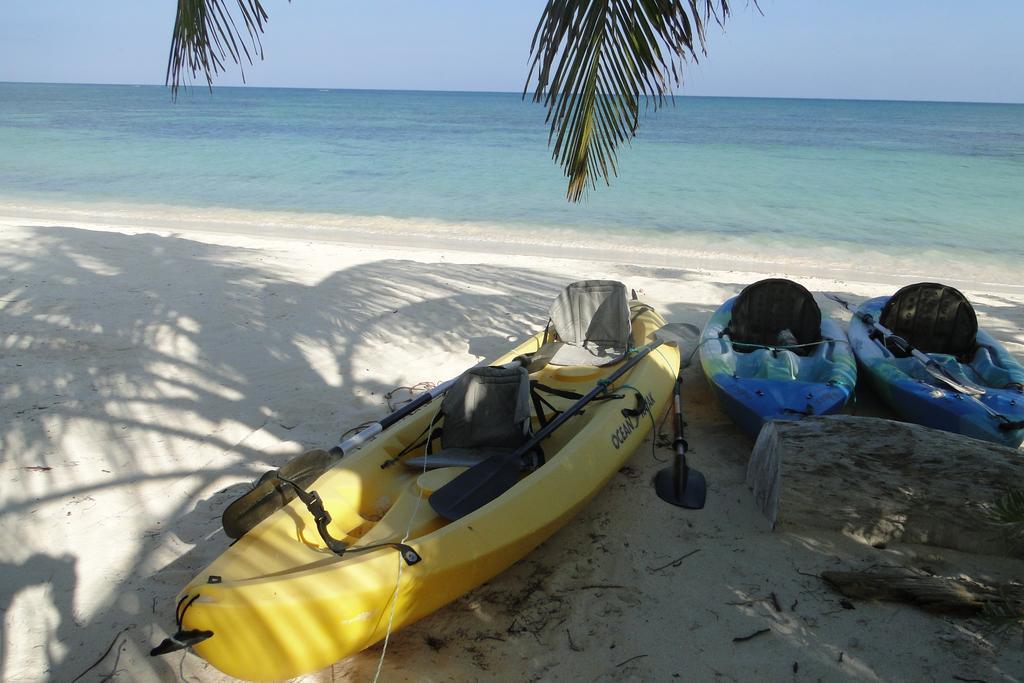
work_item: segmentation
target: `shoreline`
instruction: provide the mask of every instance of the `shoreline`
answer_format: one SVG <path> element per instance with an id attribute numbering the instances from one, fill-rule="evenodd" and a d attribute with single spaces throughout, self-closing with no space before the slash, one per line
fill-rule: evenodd
<path id="1" fill-rule="evenodd" d="M 526 230 L 522 228 L 427 219 L 226 209 L 218 207 L 196 208 L 146 204 L 68 202 L 56 205 L 0 199 L 0 220 L 3 224 L 39 227 L 58 222 L 99 229 L 242 236 L 272 240 L 290 239 L 385 248 L 411 248 L 483 254 L 502 253 L 518 256 L 538 256 L 582 261 L 716 272 L 744 272 L 892 284 L 897 285 L 912 281 L 937 280 L 960 288 L 1015 293 L 1024 292 L 1024 285 L 1009 282 L 1015 274 L 1000 267 L 981 278 L 964 277 L 963 270 L 991 270 L 991 264 L 965 264 L 943 250 L 918 252 L 912 264 L 898 257 L 870 250 L 857 255 L 841 247 L 806 245 L 785 251 L 732 236 L 639 233 L 618 238 L 606 231 L 585 232 L 569 227 Z M 719 250 L 682 248 L 683 241 L 703 239 L 720 241 Z M 924 253 L 942 261 L 923 270 L 914 270 Z M 874 268 L 857 267 L 867 263 L 878 263 Z"/>
<path id="2" fill-rule="evenodd" d="M 857 301 L 896 290 L 864 273 L 853 281 L 773 271 L 709 270 L 636 264 L 620 253 L 607 260 L 512 254 L 479 242 L 477 250 L 445 248 L 443 239 L 372 244 L 373 230 L 359 243 L 307 229 L 301 236 L 279 227 L 252 235 L 237 224 L 203 226 L 200 214 L 184 225 L 90 223 L 79 215 L 8 215 L 0 206 L 0 396 L 0 517 L 0 605 L 0 680 L 72 680 L 100 659 L 93 675 L 114 671 L 133 681 L 229 680 L 192 653 L 152 659 L 148 650 L 173 631 L 175 594 L 228 546 L 220 524 L 223 508 L 265 471 L 280 466 L 305 449 L 331 445 L 346 428 L 387 413 L 386 392 L 423 381 L 438 382 L 509 349 L 515 340 L 543 327 L 554 295 L 573 279 L 619 279 L 670 321 L 703 325 L 717 305 L 760 276 L 787 273 L 818 293 L 833 292 Z M 846 609 L 817 576 L 826 570 L 915 562 L 923 567 L 956 567 L 975 576 L 1024 576 L 1021 561 L 954 555 L 921 546 L 870 547 L 841 534 L 769 532 L 744 481 L 752 442 L 723 415 L 696 361 L 682 373 L 689 463 L 709 480 L 708 506 L 696 513 L 663 504 L 650 483 L 673 453 L 646 440 L 601 492 L 567 526 L 502 574 L 391 637 L 383 668 L 384 680 L 417 681 L 429 672 L 450 680 L 689 680 L 717 679 L 812 680 L 909 680 L 955 676 L 1011 683 L 1024 668 L 1018 634 L 988 634 L 980 620 L 951 620 L 892 603 L 861 603 Z M 982 286 L 969 288 L 980 322 L 1016 355 L 1024 355 L 1024 295 Z M 382 649 L 379 644 L 300 681 L 373 678 Z M 892 417 L 864 390 L 848 412 Z M 849 317 L 818 295 L 823 315 Z"/>

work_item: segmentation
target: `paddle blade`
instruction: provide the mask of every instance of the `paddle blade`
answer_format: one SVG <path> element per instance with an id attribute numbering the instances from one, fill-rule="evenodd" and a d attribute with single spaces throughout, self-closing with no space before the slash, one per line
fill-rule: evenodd
<path id="1" fill-rule="evenodd" d="M 700 342 L 701 330 L 694 325 L 687 323 L 667 323 L 655 332 L 654 337 L 660 340 L 675 343 L 679 349 L 683 370 L 692 361 Z"/>
<path id="2" fill-rule="evenodd" d="M 676 506 L 688 509 L 701 509 L 705 506 L 706 498 L 706 481 L 704 475 L 700 472 L 691 468 L 687 469 L 682 477 L 678 477 L 674 471 L 673 467 L 667 467 L 658 472 L 655 479 L 655 487 L 657 495 L 663 500 Z"/>
<path id="3" fill-rule="evenodd" d="M 926 371 L 941 384 L 954 391 L 963 394 L 974 397 L 982 396 L 986 393 L 984 389 L 975 386 L 971 386 L 959 381 L 950 375 L 946 369 L 924 354 L 914 349 L 914 357 L 922 363 Z"/>
<path id="4" fill-rule="evenodd" d="M 500 453 L 486 459 L 470 468 L 432 494 L 428 499 L 431 506 L 438 515 L 450 521 L 454 521 L 478 509 L 500 496 L 518 482 L 522 468 L 521 457 L 515 453 Z"/>
<path id="5" fill-rule="evenodd" d="M 228 537 L 238 539 L 276 511 L 289 503 L 296 495 L 292 488 L 278 486 L 276 475 L 278 474 L 307 488 L 332 465 L 337 462 L 340 456 L 318 449 L 309 451 L 293 459 L 279 469 L 270 471 L 264 474 L 255 487 L 232 502 L 225 510 L 222 516 L 222 525 Z"/>

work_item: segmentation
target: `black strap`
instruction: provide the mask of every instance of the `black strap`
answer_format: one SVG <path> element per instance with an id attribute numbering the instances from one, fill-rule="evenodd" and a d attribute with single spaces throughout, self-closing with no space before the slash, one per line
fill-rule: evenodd
<path id="1" fill-rule="evenodd" d="M 534 407 L 534 411 L 542 428 L 548 424 L 549 420 L 547 414 L 545 413 L 544 406 L 551 408 L 553 412 L 553 416 L 557 416 L 560 412 L 549 402 L 541 396 L 538 392 L 534 391 L 531 385 L 531 397 Z"/>
<path id="2" fill-rule="evenodd" d="M 579 393 L 548 386 L 540 383 L 536 380 L 531 380 L 531 388 L 552 395 L 571 400 L 578 400 L 584 397 Z M 621 394 L 605 394 L 591 399 L 596 401 L 620 399 L 625 396 Z"/>
<path id="3" fill-rule="evenodd" d="M 541 428 L 545 427 L 548 423 L 563 412 L 542 396 L 540 392 L 573 400 L 578 400 L 583 397 L 579 394 L 550 387 L 542 384 L 536 380 L 530 380 L 530 392 L 534 407 L 535 412 L 540 424 Z M 552 411 L 550 417 L 545 411 L 545 406 Z"/>
<path id="4" fill-rule="evenodd" d="M 639 390 L 634 390 L 636 403 L 635 408 L 623 408 L 620 413 L 625 417 L 637 417 L 646 412 L 648 405 L 646 400 Z"/>
<path id="5" fill-rule="evenodd" d="M 578 400 L 583 397 L 581 394 L 548 386 L 543 384 L 536 380 L 531 380 L 530 384 L 532 390 L 541 391 L 548 394 L 572 400 Z"/>
<path id="6" fill-rule="evenodd" d="M 195 630 L 197 629 L 183 630 L 179 629 L 177 632 L 165 639 L 150 651 L 150 656 L 159 656 L 187 648 L 213 637 L 214 633 L 209 630 Z"/>
<path id="7" fill-rule="evenodd" d="M 282 477 L 278 473 L 277 478 L 282 482 L 293 487 L 297 495 L 313 517 L 318 531 L 325 544 L 336 555 L 341 556 L 348 552 L 362 552 L 387 547 L 398 549 L 404 561 L 409 565 L 413 565 L 421 561 L 422 557 L 408 545 L 401 543 L 380 543 L 369 546 L 351 547 L 331 535 L 327 527 L 332 520 L 330 513 L 324 508 L 322 500 L 316 491 L 307 491 L 296 483 Z"/>
<path id="8" fill-rule="evenodd" d="M 184 630 L 182 624 L 185 614 L 190 606 L 200 597 L 198 593 L 194 595 L 185 595 L 179 601 L 176 607 L 176 619 L 177 631 L 150 650 L 150 656 L 158 656 L 185 649 L 208 639 L 214 635 L 213 631 L 196 629 Z"/>
<path id="9" fill-rule="evenodd" d="M 399 453 L 383 462 L 380 466 L 381 469 L 385 469 L 395 464 L 408 454 L 426 445 L 428 454 L 432 453 L 432 442 L 442 434 L 442 427 L 435 427 L 428 437 L 417 442 L 416 440 L 425 435 L 430 427 L 428 424 L 417 436 L 412 443 L 404 447 Z"/>
<path id="10" fill-rule="evenodd" d="M 426 440 L 427 455 L 433 454 L 433 444 L 436 439 L 441 439 L 443 435 L 443 426 L 436 426 L 430 433 Z M 420 445 L 425 445 L 421 443 Z"/>
<path id="11" fill-rule="evenodd" d="M 576 401 L 582 399 L 583 395 L 576 392 L 560 389 L 542 384 L 537 380 L 530 380 L 530 391 L 536 415 L 542 428 L 563 412 L 542 396 L 541 392 L 558 397 Z M 612 400 L 624 398 L 624 394 L 604 394 L 591 400 L 596 401 Z M 549 415 L 545 413 L 544 405 L 553 412 Z M 578 414 L 584 414 L 583 409 Z"/>

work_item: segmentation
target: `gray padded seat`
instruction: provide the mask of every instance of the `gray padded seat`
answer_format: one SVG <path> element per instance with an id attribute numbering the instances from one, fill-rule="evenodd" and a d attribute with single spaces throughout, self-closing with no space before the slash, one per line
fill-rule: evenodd
<path id="1" fill-rule="evenodd" d="M 560 343 L 549 362 L 554 365 L 606 365 L 622 360 L 629 347 L 631 327 L 630 314 L 625 286 L 621 282 L 602 280 L 589 280 L 572 283 L 556 298 L 550 313 L 551 322 Z"/>
<path id="2" fill-rule="evenodd" d="M 412 468 L 423 469 L 425 459 L 427 469 L 454 466 L 471 466 L 493 455 L 511 452 L 525 443 L 531 436 L 530 413 L 529 376 L 525 367 L 480 367 L 467 370 L 446 393 L 440 411 L 443 420 L 439 421 L 441 427 L 440 450 L 431 454 L 405 459 L 404 464 Z"/>

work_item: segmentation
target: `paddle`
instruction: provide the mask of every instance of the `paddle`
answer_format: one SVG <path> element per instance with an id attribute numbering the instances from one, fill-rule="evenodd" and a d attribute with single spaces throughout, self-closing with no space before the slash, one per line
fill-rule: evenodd
<path id="1" fill-rule="evenodd" d="M 949 389 L 966 396 L 973 401 L 991 417 L 1000 421 L 999 429 L 1009 431 L 1024 428 L 1024 423 L 1012 421 L 1009 417 L 1000 413 L 982 401 L 980 397 L 986 395 L 986 391 L 982 387 L 966 386 L 954 378 L 950 377 L 943 367 L 933 359 L 911 345 L 904 339 L 894 334 L 887 328 L 876 321 L 871 315 L 853 310 L 848 302 L 835 295 L 826 295 L 841 305 L 859 319 L 880 333 L 886 339 L 890 339 L 903 351 L 907 353 L 924 365 L 926 370 L 938 381 L 945 385 Z"/>
<path id="2" fill-rule="evenodd" d="M 838 303 L 860 320 L 882 335 L 884 339 L 889 340 L 903 352 L 911 356 L 923 365 L 928 373 L 938 381 L 954 391 L 973 397 L 984 395 L 986 391 L 979 387 L 967 386 L 951 376 L 938 362 L 913 346 L 905 339 L 897 335 L 877 321 L 869 314 L 854 310 L 850 304 L 836 295 L 828 294 L 828 298 Z"/>
<path id="3" fill-rule="evenodd" d="M 442 383 L 418 396 L 408 403 L 331 448 L 329 452 L 321 450 L 309 451 L 295 458 L 277 470 L 270 470 L 263 475 L 253 488 L 230 503 L 222 515 L 222 527 L 230 538 L 240 538 L 257 524 L 288 503 L 296 496 L 296 491 L 309 486 L 340 459 L 358 447 L 443 394 L 459 379 L 461 375 Z M 507 365 L 526 365 L 531 362 L 532 354 L 518 357 Z M 281 486 L 280 482 L 290 482 L 293 486 Z"/>
<path id="4" fill-rule="evenodd" d="M 681 405 L 681 394 L 682 378 L 681 374 L 677 378 L 674 392 L 675 438 L 673 443 L 676 455 L 673 465 L 660 470 L 655 477 L 655 487 L 657 495 L 664 501 L 677 506 L 690 509 L 703 509 L 706 499 L 706 480 L 701 472 L 688 467 L 686 460 L 687 443 L 683 435 L 684 426 Z"/>
<path id="5" fill-rule="evenodd" d="M 684 437 L 684 426 L 681 391 L 682 387 L 682 373 L 690 364 L 699 345 L 700 331 L 697 327 L 684 323 L 668 323 L 657 332 L 659 337 L 669 337 L 678 345 L 680 352 L 680 368 L 674 387 L 674 399 L 673 404 L 675 437 L 673 443 L 675 455 L 672 465 L 659 470 L 654 479 L 656 493 L 663 500 L 671 504 L 688 509 L 703 509 L 706 499 L 706 479 L 702 473 L 689 467 L 686 460 L 687 443 Z"/>
<path id="6" fill-rule="evenodd" d="M 681 371 L 675 382 L 674 395 L 675 437 L 673 444 L 676 456 L 672 466 L 661 469 L 655 477 L 655 489 L 658 496 L 663 500 L 671 504 L 688 509 L 703 509 L 706 499 L 706 479 L 702 473 L 688 466 L 686 460 L 687 443 L 684 437 L 684 424 L 681 406 L 681 396 L 682 378 Z"/>
<path id="7" fill-rule="evenodd" d="M 440 384 L 433 388 L 419 395 L 411 401 L 395 411 L 372 424 L 330 449 L 331 454 L 342 457 L 386 429 L 446 392 L 459 378 L 458 376 Z"/>
<path id="8" fill-rule="evenodd" d="M 425 392 L 397 410 L 366 427 L 327 451 L 321 450 L 308 451 L 285 464 L 281 468 L 265 472 L 254 487 L 230 503 L 222 514 L 222 527 L 230 538 L 240 538 L 257 524 L 291 501 L 296 495 L 294 487 L 281 487 L 280 481 L 294 482 L 297 487 L 308 487 L 330 467 L 347 454 L 386 429 L 446 392 L 458 378 L 452 378 Z"/>
<path id="9" fill-rule="evenodd" d="M 497 498 L 518 482 L 524 456 L 530 453 L 545 439 L 568 420 L 579 413 L 589 402 L 609 390 L 611 384 L 631 369 L 654 349 L 663 344 L 665 340 L 657 339 L 641 347 L 616 370 L 539 431 L 524 444 L 515 451 L 493 455 L 470 468 L 436 491 L 429 498 L 429 503 L 438 515 L 451 521 L 461 518 Z"/>

